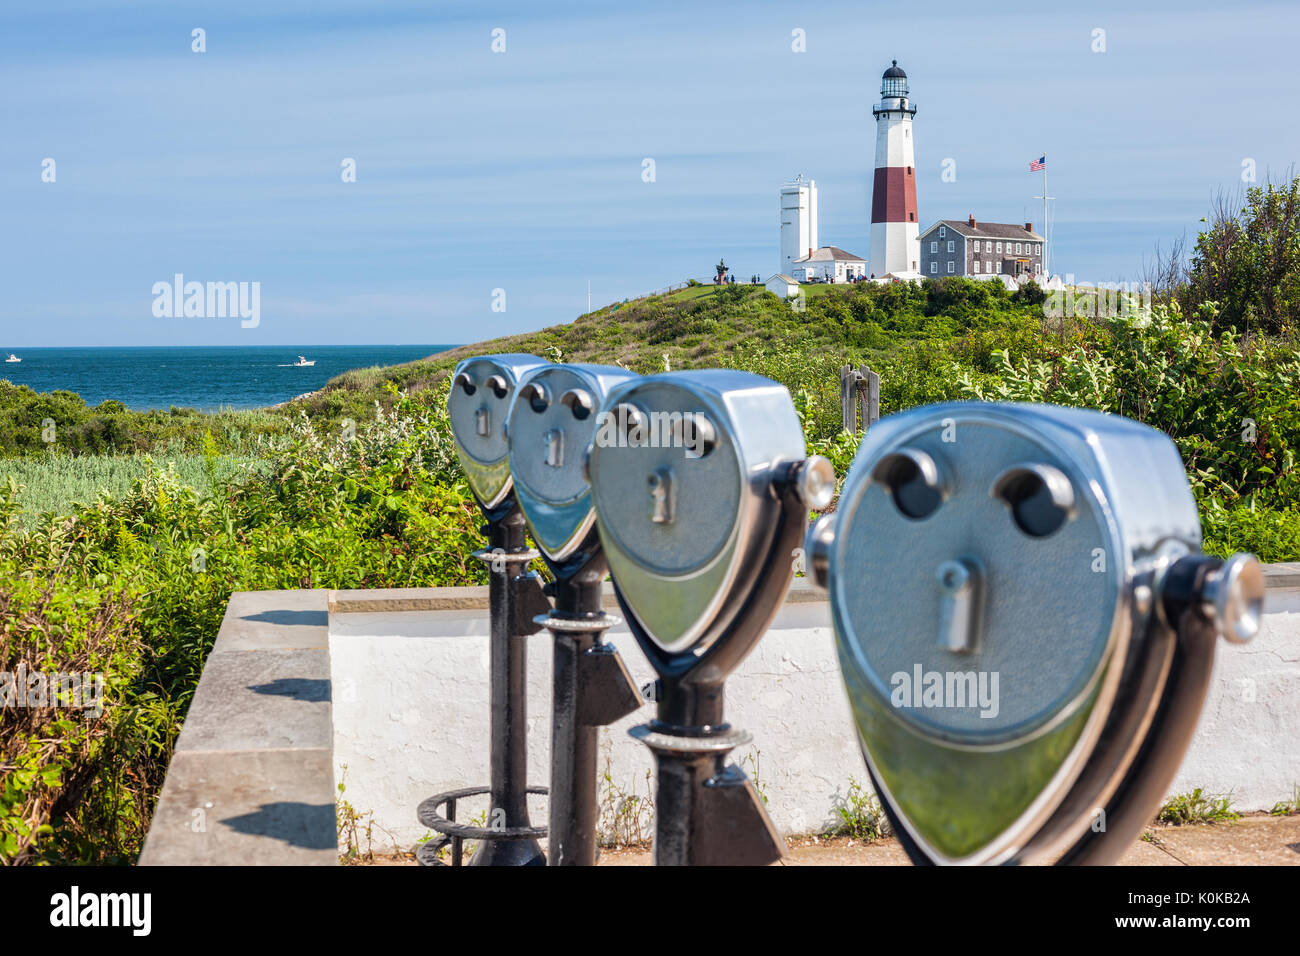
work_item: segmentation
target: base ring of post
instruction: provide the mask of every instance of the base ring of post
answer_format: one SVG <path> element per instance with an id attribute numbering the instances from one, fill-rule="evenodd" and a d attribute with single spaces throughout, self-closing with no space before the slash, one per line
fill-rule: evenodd
<path id="1" fill-rule="evenodd" d="M 461 788 L 433 795 L 420 803 L 417 810 L 417 816 L 421 824 L 441 835 L 419 846 L 416 852 L 417 861 L 424 866 L 447 865 L 437 859 L 439 851 L 450 844 L 453 852 L 453 866 L 460 866 L 460 847 L 463 840 L 501 841 L 545 839 L 548 831 L 546 826 L 495 828 L 458 823 L 454 819 L 456 801 L 476 796 L 490 795 L 491 787 L 481 786 Z M 525 793 L 536 795 L 549 795 L 549 788 L 542 786 L 528 786 Z M 450 816 L 444 816 L 438 811 L 448 803 Z"/>

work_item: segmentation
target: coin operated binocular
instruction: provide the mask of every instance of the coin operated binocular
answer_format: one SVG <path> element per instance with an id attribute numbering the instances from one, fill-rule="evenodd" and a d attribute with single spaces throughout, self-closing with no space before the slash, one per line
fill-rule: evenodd
<path id="1" fill-rule="evenodd" d="M 484 793 L 484 789 L 473 787 L 429 797 L 418 808 L 419 821 L 445 837 L 424 843 L 417 855 L 421 863 L 432 864 L 449 838 L 453 845 L 453 863 L 459 866 L 461 842 L 466 838 L 482 841 L 470 864 L 477 866 L 546 865 L 539 841 L 547 829 L 530 825 L 526 794 L 546 792 L 546 788 L 527 786 L 525 673 L 527 636 L 540 630 L 533 617 L 550 609 L 537 574 L 526 569 L 538 553 L 525 546 L 525 520 L 515 500 L 506 433 L 507 414 L 521 378 L 549 363 L 538 357 L 521 353 L 467 358 L 456 367 L 447 405 L 456 451 L 473 494 L 487 521 L 488 546 L 473 555 L 489 565 L 491 753 L 490 757 L 489 818 L 504 825 L 482 828 L 454 822 L 455 801 Z"/>
<path id="2" fill-rule="evenodd" d="M 1111 864 L 1140 833 L 1162 802 L 1191 738 L 1208 688 L 1217 638 L 1248 642 L 1259 629 L 1264 585 L 1259 564 L 1250 554 L 1223 560 L 1203 554 L 1197 510 L 1176 448 L 1165 434 L 1119 416 L 1048 406 L 952 402 L 887 417 L 872 427 L 846 480 L 835 512 L 818 520 L 805 546 L 813 576 L 829 593 L 843 677 L 871 780 L 910 858 L 920 864 Z"/>
<path id="3" fill-rule="evenodd" d="M 629 381 L 612 389 L 604 402 L 587 461 L 600 538 L 622 610 L 641 649 L 658 674 L 655 719 L 630 731 L 653 751 L 657 768 L 655 863 L 660 865 L 767 864 L 783 855 L 783 847 L 750 781 L 738 767 L 726 764 L 728 752 L 751 737 L 724 721 L 723 684 L 766 630 L 784 598 L 810 510 L 826 506 L 834 490 L 834 475 L 825 459 L 806 457 L 801 426 L 787 389 L 768 379 L 737 371 L 703 370 L 663 374 Z"/>
<path id="4" fill-rule="evenodd" d="M 515 391 L 508 418 L 509 464 L 518 503 L 555 581 L 547 587 L 555 609 L 535 619 L 554 634 L 550 806 L 548 833 L 549 865 L 594 865 L 596 858 L 598 729 L 632 712 L 644 703 L 616 648 L 602 639 L 605 631 L 619 621 L 602 610 L 601 588 L 608 569 L 595 525 L 595 512 L 584 465 L 585 453 L 595 434 L 599 407 L 610 389 L 635 377 L 622 368 L 592 365 L 547 365 L 529 374 Z"/>

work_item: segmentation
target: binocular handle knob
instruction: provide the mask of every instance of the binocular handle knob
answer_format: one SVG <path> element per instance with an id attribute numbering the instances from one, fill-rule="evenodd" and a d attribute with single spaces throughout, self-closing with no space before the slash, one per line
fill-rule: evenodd
<path id="1" fill-rule="evenodd" d="M 1231 643 L 1244 644 L 1252 640 L 1260 630 L 1265 584 L 1260 563 L 1253 554 L 1238 553 L 1226 560 L 1216 569 L 1207 574 L 1202 593 L 1202 603 L 1205 614 L 1213 621 L 1218 632 Z"/>
<path id="2" fill-rule="evenodd" d="M 835 523 L 836 515 L 832 513 L 820 517 L 809 529 L 805 543 L 805 552 L 807 559 L 807 571 L 814 584 L 823 590 L 828 587 L 830 553 L 835 539 Z"/>
<path id="3" fill-rule="evenodd" d="M 821 511 L 829 505 L 834 497 L 836 482 L 834 467 L 828 459 L 818 455 L 812 455 L 796 465 L 795 486 L 800 499 L 809 510 Z"/>

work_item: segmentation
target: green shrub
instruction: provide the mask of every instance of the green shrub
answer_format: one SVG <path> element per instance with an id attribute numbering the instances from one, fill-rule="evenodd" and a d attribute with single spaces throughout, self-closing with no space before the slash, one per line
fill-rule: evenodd
<path id="1" fill-rule="evenodd" d="M 0 761 L 6 770 L 0 815 L 0 861 L 122 862 L 138 853 L 177 732 L 232 591 L 298 588 L 352 588 L 486 583 L 485 567 L 467 555 L 480 544 L 478 510 L 456 467 L 446 415 L 395 395 L 393 413 L 380 410 L 354 432 L 323 430 L 301 416 L 271 451 L 264 469 L 225 475 L 213 461 L 213 493 L 201 494 L 171 471 L 149 467 L 128 492 L 72 507 L 68 516 L 45 515 L 32 529 L 18 526 L 18 488 L 11 482 L 0 503 L 0 631 L 4 663 L 25 660 L 40 670 L 99 669 L 108 675 L 105 716 L 96 722 L 6 707 L 0 714 Z"/>

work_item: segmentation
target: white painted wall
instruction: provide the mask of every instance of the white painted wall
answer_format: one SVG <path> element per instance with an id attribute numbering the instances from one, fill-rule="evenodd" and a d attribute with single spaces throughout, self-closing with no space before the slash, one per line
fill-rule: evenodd
<path id="1" fill-rule="evenodd" d="M 876 117 L 877 133 L 874 165 L 878 168 L 889 167 L 914 167 L 913 118 L 910 113 L 890 112 Z M 896 98 L 885 98 L 880 101 L 880 108 L 891 107 L 898 110 L 901 102 Z"/>
<path id="2" fill-rule="evenodd" d="M 865 261 L 852 262 L 844 260 L 834 260 L 828 259 L 814 261 L 809 264 L 801 264 L 794 267 L 803 281 L 809 281 L 816 277 L 820 277 L 825 281 L 830 281 L 833 277 L 836 282 L 844 282 L 849 281 L 855 276 L 866 275 L 866 265 Z"/>
<path id="3" fill-rule="evenodd" d="M 331 614 L 330 626 L 335 765 L 348 764 L 346 798 L 361 812 L 373 811 L 375 820 L 406 846 L 425 833 L 414 817 L 417 804 L 433 792 L 488 782 L 488 662 L 485 610 Z M 833 807 L 852 779 L 866 779 L 840 678 L 826 603 L 786 603 L 770 632 L 728 682 L 727 719 L 753 734 L 754 742 L 734 754 L 769 797 L 768 809 L 776 826 L 784 833 L 812 831 L 833 820 Z M 1300 781 L 1300 590 L 1269 590 L 1263 634 L 1247 647 L 1219 644 L 1214 683 L 1195 740 L 1171 792 L 1186 792 L 1198 786 L 1215 793 L 1232 792 L 1235 807 L 1246 810 L 1269 809 Z M 545 633 L 528 638 L 529 781 L 545 785 L 549 774 L 550 637 Z M 624 790 L 645 793 L 652 762 L 647 748 L 627 736 L 626 729 L 651 717 L 649 706 L 601 733 L 601 757 Z M 654 676 L 625 627 L 610 632 L 639 685 Z M 537 799 L 533 821 L 545 822 L 544 802 Z"/>
<path id="4" fill-rule="evenodd" d="M 797 282 L 789 282 L 784 279 L 777 276 L 773 276 L 766 281 L 765 288 L 783 299 L 797 295 L 799 291 L 799 286 Z"/>
<path id="5" fill-rule="evenodd" d="M 878 279 L 889 273 L 920 271 L 920 245 L 917 222 L 872 222 L 870 229 L 870 274 Z"/>

